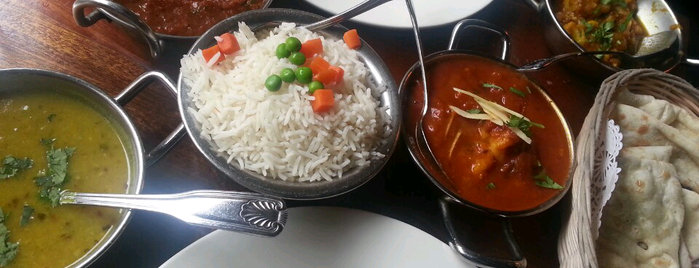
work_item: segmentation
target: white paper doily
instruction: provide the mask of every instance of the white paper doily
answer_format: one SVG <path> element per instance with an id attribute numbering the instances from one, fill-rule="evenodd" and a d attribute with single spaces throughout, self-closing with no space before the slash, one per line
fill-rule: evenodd
<path id="1" fill-rule="evenodd" d="M 622 141 L 622 136 L 619 126 L 615 124 L 614 120 L 609 119 L 606 127 L 600 135 L 604 135 L 604 139 L 597 139 L 600 141 L 596 148 L 595 152 L 594 166 L 591 181 L 591 189 L 590 193 L 591 203 L 591 228 L 593 239 L 597 240 L 598 234 L 598 230 L 601 224 L 602 210 L 604 206 L 610 198 L 618 178 L 618 174 L 621 170 L 618 166 L 616 159 L 623 146 Z"/>

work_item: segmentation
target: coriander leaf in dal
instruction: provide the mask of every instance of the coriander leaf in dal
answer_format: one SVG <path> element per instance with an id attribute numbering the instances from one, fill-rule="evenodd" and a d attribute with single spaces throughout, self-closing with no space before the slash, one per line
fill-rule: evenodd
<path id="1" fill-rule="evenodd" d="M 15 176 L 19 171 L 28 169 L 33 166 L 33 160 L 26 157 L 24 158 L 16 158 L 10 155 L 9 155 L 4 158 L 2 167 L 0 167 L 0 180 L 10 178 Z"/>
<path id="2" fill-rule="evenodd" d="M 54 143 L 56 139 L 54 138 L 50 138 L 52 139 L 41 139 L 41 144 L 44 144 L 42 145 L 49 147 L 47 146 L 51 146 Z"/>
<path id="3" fill-rule="evenodd" d="M 53 114 L 50 114 L 47 118 L 48 122 L 52 122 L 53 120 L 57 115 L 52 113 Z"/>
<path id="4" fill-rule="evenodd" d="M 8 240 L 10 232 L 4 224 L 4 214 L 0 208 L 0 267 L 4 267 L 8 265 L 15 257 L 18 251 L 19 243 L 10 243 Z"/>
<path id="5" fill-rule="evenodd" d="M 46 153 L 48 165 L 48 170 L 43 170 L 35 180 L 35 184 L 41 187 L 39 192 L 41 197 L 46 199 L 51 202 L 52 206 L 57 206 L 59 201 L 61 188 L 68 178 L 67 172 L 68 160 L 75 150 L 75 148 L 54 149 L 52 145 L 51 148 Z"/>
<path id="6" fill-rule="evenodd" d="M 32 218 L 32 216 L 35 210 L 30 206 L 26 204 L 24 204 L 22 215 L 20 219 L 20 227 L 26 226 Z"/>

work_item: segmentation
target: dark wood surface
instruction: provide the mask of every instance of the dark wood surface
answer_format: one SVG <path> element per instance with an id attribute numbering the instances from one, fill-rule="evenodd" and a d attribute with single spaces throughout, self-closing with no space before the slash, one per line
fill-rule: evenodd
<path id="1" fill-rule="evenodd" d="M 161 70 L 175 77 L 181 53 L 171 52 L 159 61 L 151 60 L 143 42 L 115 25 L 102 21 L 88 28 L 82 28 L 74 22 L 71 10 L 73 0 L 2 0 L 0 4 L 0 68 L 36 68 L 52 70 L 72 75 L 95 85 L 114 96 L 138 76 L 149 70 Z M 288 201 L 289 206 L 335 206 L 355 208 L 382 214 L 410 224 L 446 242 L 447 234 L 436 201 L 443 194 L 416 168 L 402 142 L 384 170 L 365 185 L 349 193 L 333 198 L 314 201 Z M 131 221 L 115 244 L 90 267 L 157 267 L 179 251 L 212 230 L 187 225 L 171 217 L 153 213 L 136 211 Z M 202 157 L 187 136 L 160 161 L 147 170 L 143 193 L 173 193 L 198 189 L 212 189 L 248 191 L 218 171 Z M 511 35 L 513 48 L 510 60 L 515 66 L 551 55 L 542 34 L 542 20 L 534 10 L 519 0 L 494 0 L 491 4 L 471 17 L 485 20 L 503 28 Z M 544 213 L 512 220 L 515 236 L 523 249 L 531 267 L 557 267 L 556 242 L 563 218 L 569 210 L 570 194 L 559 203 Z M 574 132 L 578 132 L 594 98 L 599 82 L 579 76 L 562 66 L 554 66 L 533 76 L 550 94 L 558 104 Z M 180 121 L 175 99 L 163 87 L 155 85 L 148 88 L 125 107 L 141 134 L 145 147 L 150 149 L 169 133 Z M 400 81 L 405 73 L 418 59 L 411 31 L 384 28 L 349 22 L 344 26 L 358 29 L 363 39 L 381 55 L 396 81 Z M 456 207 L 460 230 L 467 241 L 484 254 L 498 256 L 508 255 L 502 242 L 497 222 L 480 213 Z M 453 24 L 422 29 L 425 54 L 445 50 Z M 695 30 L 685 39 L 686 43 L 696 42 L 697 23 L 686 8 L 679 8 L 678 16 L 685 30 Z M 273 1 L 272 7 L 297 8 L 326 16 L 330 15 L 299 0 Z M 466 41 L 464 46 L 477 49 L 488 47 L 493 41 L 477 34 Z M 680 66 L 671 72 L 685 78 L 696 86 L 697 69 Z M 688 48 L 690 55 L 697 55 L 697 44 Z"/>

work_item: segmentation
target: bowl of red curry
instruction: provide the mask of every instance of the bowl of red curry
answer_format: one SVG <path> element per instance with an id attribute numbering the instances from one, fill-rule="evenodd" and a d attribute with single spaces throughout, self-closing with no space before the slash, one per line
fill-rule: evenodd
<path id="1" fill-rule="evenodd" d="M 425 100 L 422 89 L 423 83 L 418 62 L 407 72 L 400 85 L 400 96 L 404 113 L 403 122 L 403 136 L 412 157 L 422 171 L 445 195 L 440 201 L 445 221 L 452 238 L 451 245 L 466 258 L 480 265 L 500 267 L 505 266 L 520 267 L 527 264 L 509 228 L 509 218 L 532 215 L 546 210 L 558 202 L 571 186 L 573 151 L 573 138 L 567 122 L 554 102 L 539 84 L 506 61 L 510 42 L 506 32 L 486 22 L 467 19 L 456 24 L 448 50 L 434 53 L 425 57 L 428 99 L 428 110 L 420 126 L 419 121 Z M 471 208 L 502 219 L 505 234 L 513 253 L 513 258 L 509 260 L 486 257 L 470 250 L 457 239 L 448 207 L 449 203 Z M 503 51 L 498 58 L 455 48 L 461 32 L 472 27 L 491 30 L 501 35 L 503 42 Z M 417 129 L 422 128 L 425 142 L 421 142 Z"/>
<path id="2" fill-rule="evenodd" d="M 267 8 L 273 0 L 228 0 L 224 1 L 216 0 L 76 0 L 73 5 L 73 15 L 76 21 L 80 26 L 87 27 L 92 25 L 103 18 L 122 26 L 145 39 L 154 58 L 158 57 L 167 48 L 163 46 L 177 46 L 189 48 L 202 34 L 219 22 L 237 14 L 252 10 Z M 85 11 L 91 9 L 95 9 L 87 15 Z"/>

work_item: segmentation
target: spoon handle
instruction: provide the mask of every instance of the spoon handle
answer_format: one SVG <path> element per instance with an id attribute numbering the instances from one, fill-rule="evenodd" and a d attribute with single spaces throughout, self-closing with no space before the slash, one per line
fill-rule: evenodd
<path id="1" fill-rule="evenodd" d="M 314 31 L 321 30 L 339 23 L 354 17 L 387 2 L 392 0 L 367 0 L 350 8 L 336 15 L 308 25 L 304 26 L 307 30 Z"/>
<path id="2" fill-rule="evenodd" d="M 221 191 L 193 191 L 177 194 L 140 194 L 136 195 L 124 194 L 102 194 L 63 192 L 60 199 L 60 204 L 87 205 L 144 210 L 158 212 L 171 215 L 191 224 L 204 227 L 234 231 L 266 236 L 276 236 L 281 232 L 286 222 L 287 216 L 286 205 L 283 200 L 264 196 L 256 193 Z"/>
<path id="3" fill-rule="evenodd" d="M 625 53 L 612 51 L 587 51 L 585 52 L 576 52 L 566 53 L 547 58 L 536 60 L 524 65 L 517 68 L 518 71 L 524 72 L 533 71 L 537 71 L 542 69 L 555 63 L 568 59 L 583 56 L 593 56 L 597 55 L 610 54 L 619 56 L 625 59 L 631 59 Z"/>

